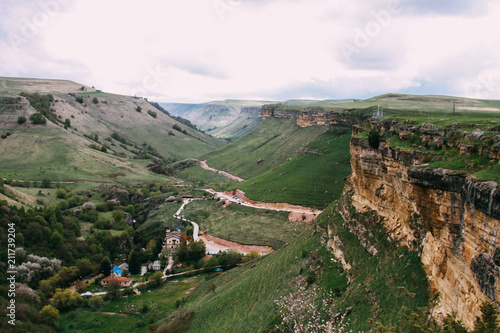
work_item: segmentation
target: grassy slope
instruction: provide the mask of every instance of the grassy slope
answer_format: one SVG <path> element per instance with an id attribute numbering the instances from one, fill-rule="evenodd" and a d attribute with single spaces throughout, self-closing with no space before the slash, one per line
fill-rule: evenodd
<path id="1" fill-rule="evenodd" d="M 62 129 L 49 124 L 43 127 L 30 128 L 17 131 L 6 139 L 0 141 L 0 149 L 2 153 L 0 176 L 13 179 L 34 180 L 41 180 L 48 177 L 54 181 L 108 181 L 117 180 L 125 182 L 152 181 L 161 177 L 150 172 L 145 167 L 130 160 L 120 158 L 88 148 L 85 140 Z"/>
<path id="2" fill-rule="evenodd" d="M 348 318 L 354 331 L 369 331 L 368 318 L 386 325 L 398 326 L 406 312 L 403 307 L 412 310 L 426 305 L 428 298 L 426 276 L 417 254 L 388 242 L 378 223 L 373 222 L 367 225 L 370 241 L 380 250 L 377 256 L 370 255 L 356 237 L 343 227 L 343 222 L 336 210 L 336 205 L 332 204 L 320 218 L 320 223 L 324 225 L 331 224 L 342 243 L 342 250 L 353 267 L 349 273 L 350 283 L 340 264 L 333 261 L 331 255 L 320 240 L 321 232 L 311 236 L 311 229 L 306 227 L 303 234 L 290 241 L 288 245 L 277 252 L 224 273 L 216 278 L 205 282 L 188 297 L 183 308 L 194 311 L 195 315 L 188 332 L 261 332 L 277 323 L 277 308 L 274 301 L 291 291 L 292 281 L 299 276 L 308 276 L 311 272 L 310 267 L 321 267 L 314 274 L 318 285 L 327 290 L 331 290 L 335 295 L 335 313 L 352 306 L 354 311 Z M 209 290 L 212 284 L 216 285 L 215 294 Z"/>
<path id="3" fill-rule="evenodd" d="M 222 190 L 232 185 L 237 182 L 226 177 L 208 170 L 202 168 L 198 165 L 180 171 L 175 174 L 175 176 L 188 181 L 196 183 L 198 186 L 203 187 L 205 186 L 217 190 Z"/>
<path id="4" fill-rule="evenodd" d="M 274 248 L 280 248 L 291 239 L 293 239 L 303 227 L 295 223 L 288 222 L 288 213 L 268 210 L 256 209 L 238 205 L 232 204 L 225 208 L 222 208 L 222 202 L 218 203 L 215 201 L 195 201 L 186 206 L 183 214 L 190 220 L 200 223 L 202 229 L 206 230 L 212 235 L 226 239 L 246 244 L 270 246 Z"/>
<path id="5" fill-rule="evenodd" d="M 291 290 L 291 281 L 299 275 L 300 268 L 305 264 L 306 260 L 301 257 L 302 251 L 311 252 L 317 245 L 319 241 L 319 236 L 309 237 L 310 230 L 306 229 L 303 235 L 278 252 L 264 258 L 249 263 L 239 268 L 228 271 L 216 278 L 206 282 L 189 296 L 185 308 L 194 311 L 195 315 L 188 332 L 261 332 L 275 320 L 277 311 L 274 301 Z M 215 293 L 210 292 L 209 287 L 213 282 L 216 286 Z"/>
<path id="6" fill-rule="evenodd" d="M 322 208 L 338 198 L 343 189 L 344 179 L 351 173 L 349 146 L 350 130 L 341 128 L 336 131 L 328 131 L 309 144 L 307 148 L 323 154 L 321 155 L 310 153 L 298 156 L 274 169 L 239 184 L 234 185 L 230 188 L 238 188 L 246 192 L 247 197 L 255 200 L 267 202 L 284 202 L 311 207 Z"/>
<path id="7" fill-rule="evenodd" d="M 207 159 L 209 166 L 226 171 L 247 179 L 254 177 L 279 166 L 290 158 L 298 156 L 298 150 L 305 147 L 313 140 L 328 129 L 323 126 L 314 126 L 303 128 L 297 127 L 295 119 L 286 119 L 268 118 L 250 133 L 244 137 L 214 152 L 202 156 L 200 159 Z"/>
<path id="8" fill-rule="evenodd" d="M 150 172 L 145 168 L 151 161 L 130 159 L 134 156 L 133 151 L 141 151 L 143 144 L 150 145 L 165 158 L 180 159 L 198 156 L 222 146 L 223 142 L 186 127 L 158 111 L 156 119 L 146 112 L 155 108 L 143 100 L 116 95 L 95 92 L 89 87 L 85 93 L 78 90 L 81 85 L 70 81 L 19 79 L 0 78 L 0 91 L 2 95 L 14 96 L 21 91 L 38 91 L 42 93 L 53 93 L 56 100 L 53 107 L 60 120 L 71 119 L 71 129 L 64 130 L 60 124 L 32 125 L 28 122 L 22 125 L 17 125 L 17 118 L 22 115 L 27 117 L 36 111 L 26 102 L 21 102 L 21 107 L 5 105 L 0 106 L 0 134 L 11 133 L 7 138 L 0 140 L 1 159 L 0 177 L 16 179 L 39 180 L 49 177 L 53 180 L 92 181 L 148 182 L 163 178 Z M 106 144 L 110 149 L 107 154 L 89 148 L 90 143 L 95 143 L 84 136 L 99 135 L 99 145 Z M 115 140 L 104 140 L 116 131 L 129 142 L 123 149 L 122 143 Z M 84 103 L 80 104 L 74 98 L 62 91 L 71 92 L 83 97 Z M 174 123 L 186 130 L 187 134 L 173 130 Z M 97 104 L 91 102 L 95 96 L 99 99 Z M 141 113 L 136 111 L 137 107 L 142 107 Z M 175 135 L 167 135 L 170 130 Z M 115 153 L 122 154 L 119 158 Z"/>

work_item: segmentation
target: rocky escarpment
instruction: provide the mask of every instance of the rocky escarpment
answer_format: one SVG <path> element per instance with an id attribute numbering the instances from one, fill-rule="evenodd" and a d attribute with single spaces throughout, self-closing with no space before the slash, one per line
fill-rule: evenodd
<path id="1" fill-rule="evenodd" d="M 358 211 L 374 211 L 381 217 L 388 236 L 393 240 L 419 251 L 432 289 L 441 293 L 441 303 L 437 313 L 445 314 L 457 312 L 459 320 L 472 328 L 476 316 L 480 314 L 480 304 L 489 299 L 494 301 L 500 298 L 500 244 L 498 237 L 500 230 L 500 192 L 495 182 L 476 181 L 465 173 L 443 169 L 426 169 L 421 166 L 435 158 L 434 152 L 397 147 L 390 147 L 383 140 L 376 149 L 367 137 L 357 136 L 363 129 L 355 127 L 351 143 L 351 158 L 352 174 L 350 181 L 353 192 L 352 201 Z M 469 147 L 457 150 L 459 154 L 477 153 L 495 158 L 495 149 L 481 145 L 449 140 L 457 136 L 432 126 L 421 126 L 416 129 L 408 126 L 407 130 L 397 130 L 400 137 L 409 137 L 418 131 L 420 141 L 416 146 L 423 144 L 462 147 Z M 395 127 L 393 123 L 384 130 L 389 131 Z"/>
<path id="2" fill-rule="evenodd" d="M 301 109 L 283 106 L 284 105 L 262 105 L 261 112 L 262 120 L 273 116 L 279 118 L 297 118 L 297 125 L 304 127 L 317 125 L 321 126 L 330 124 L 335 125 L 346 125 L 350 126 L 356 124 L 361 124 L 365 122 L 367 118 L 364 114 L 343 110 L 338 110 L 334 111 L 322 108 L 323 107 L 305 107 Z"/>

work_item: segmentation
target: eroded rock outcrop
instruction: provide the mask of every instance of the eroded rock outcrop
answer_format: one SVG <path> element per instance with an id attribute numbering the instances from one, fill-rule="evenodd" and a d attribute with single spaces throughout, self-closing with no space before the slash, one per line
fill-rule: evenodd
<path id="1" fill-rule="evenodd" d="M 384 227 L 391 239 L 419 251 L 432 289 L 441 293 L 441 303 L 439 311 L 442 315 L 456 311 L 459 319 L 469 327 L 473 326 L 475 317 L 480 314 L 480 306 L 486 299 L 495 300 L 500 299 L 500 245 L 498 239 L 500 231 L 500 193 L 495 182 L 480 182 L 472 180 L 462 173 L 444 169 L 431 170 L 417 167 L 431 160 L 433 154 L 414 150 L 390 147 L 382 143 L 378 149 L 370 147 L 367 138 L 353 136 L 351 141 L 352 173 L 350 180 L 353 191 L 352 201 L 358 211 L 375 211 L 382 219 Z M 424 128 L 425 134 L 437 142 L 442 135 L 437 128 Z M 403 130 L 401 135 L 407 135 L 413 130 L 409 128 L 406 134 Z M 354 135 L 360 131 L 356 129 L 352 131 Z"/>
<path id="2" fill-rule="evenodd" d="M 367 116 L 362 114 L 345 110 L 332 111 L 321 107 L 305 107 L 302 109 L 291 107 L 287 107 L 280 105 L 263 105 L 261 109 L 261 115 L 263 120 L 272 116 L 279 118 L 296 118 L 297 123 L 300 127 L 329 125 L 346 125 L 350 126 L 356 124 L 360 124 L 366 121 Z"/>

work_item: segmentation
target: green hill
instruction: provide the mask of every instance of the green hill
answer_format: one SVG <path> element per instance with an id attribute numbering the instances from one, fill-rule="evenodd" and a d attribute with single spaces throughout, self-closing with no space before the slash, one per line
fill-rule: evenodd
<path id="1" fill-rule="evenodd" d="M 207 159 L 209 166 L 235 174 L 246 179 L 254 177 L 279 166 L 290 159 L 300 155 L 299 150 L 306 148 L 307 145 L 326 131 L 328 127 L 322 126 L 314 126 L 302 128 L 296 125 L 296 119 L 286 119 L 268 118 L 250 133 L 244 137 L 216 151 L 204 155 L 199 159 Z"/>
<path id="2" fill-rule="evenodd" d="M 239 184 L 234 184 L 230 189 L 238 188 L 245 191 L 247 197 L 256 200 L 266 202 L 285 202 L 308 207 L 323 208 L 338 198 L 343 190 L 344 179 L 351 173 L 349 145 L 351 134 L 350 127 L 334 127 L 313 140 L 302 150 L 300 155 L 295 157 L 279 166 Z"/>
<path id="3" fill-rule="evenodd" d="M 0 78 L 0 148 L 2 155 L 0 177 L 16 179 L 37 180 L 48 178 L 55 180 L 83 180 L 106 181 L 119 179 L 123 181 L 147 180 L 154 176 L 145 167 L 155 159 L 169 162 L 198 156 L 223 146 L 223 141 L 206 135 L 182 124 L 159 111 L 145 100 L 99 92 L 94 89 L 70 81 L 52 80 Z M 45 114 L 45 124 L 34 124 L 28 119 L 38 111 Z M 25 117 L 26 121 L 22 124 L 19 117 Z"/>

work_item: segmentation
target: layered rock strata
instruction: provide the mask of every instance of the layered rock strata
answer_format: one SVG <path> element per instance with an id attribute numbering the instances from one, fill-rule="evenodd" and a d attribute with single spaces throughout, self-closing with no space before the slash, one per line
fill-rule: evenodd
<path id="1" fill-rule="evenodd" d="M 352 171 L 353 204 L 361 212 L 372 210 L 382 217 L 384 226 L 390 239 L 419 251 L 432 289 L 441 293 L 440 308 L 435 313 L 443 315 L 456 312 L 460 320 L 469 327 L 473 326 L 475 317 L 480 314 L 480 305 L 488 299 L 494 301 L 500 298 L 500 244 L 498 237 L 500 230 L 500 193 L 495 182 L 483 182 L 473 181 L 463 174 L 443 169 L 430 170 L 417 167 L 432 158 L 432 154 L 408 149 L 389 147 L 383 143 L 378 149 L 372 148 L 366 138 L 353 136 L 351 141 Z M 354 136 L 360 129 L 356 129 L 353 132 Z"/>
<path id="2" fill-rule="evenodd" d="M 274 105 L 262 105 L 261 112 L 262 120 L 273 116 L 279 118 L 296 118 L 297 123 L 300 127 L 329 125 L 346 125 L 350 126 L 356 124 L 360 124 L 366 122 L 367 116 L 362 114 L 345 110 L 332 111 L 319 107 L 305 107 L 301 110 L 294 108 L 290 108 Z"/>

